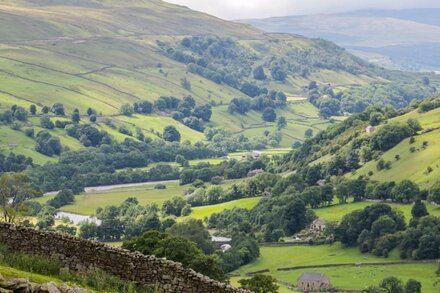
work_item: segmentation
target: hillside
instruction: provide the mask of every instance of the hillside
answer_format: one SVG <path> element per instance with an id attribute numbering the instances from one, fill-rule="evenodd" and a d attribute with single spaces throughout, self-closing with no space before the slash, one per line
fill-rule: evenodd
<path id="1" fill-rule="evenodd" d="M 98 117 L 94 126 L 108 133 L 119 142 L 137 133 L 149 138 L 159 138 L 165 126 L 174 124 L 181 133 L 182 139 L 194 142 L 204 140 L 202 129 L 208 127 L 226 128 L 234 134 L 243 134 L 256 141 L 268 132 L 277 138 L 273 146 L 289 147 L 295 142 L 303 142 L 305 130 L 311 129 L 315 133 L 329 125 L 330 117 L 320 115 L 320 106 L 301 99 L 304 95 L 304 88 L 312 81 L 331 85 L 337 89 L 347 91 L 353 88 L 368 88 L 372 84 L 386 85 L 391 81 L 406 80 L 411 84 L 425 76 L 386 71 L 362 61 L 329 42 L 308 39 L 297 35 L 268 34 L 248 25 L 226 21 L 183 7 L 157 0 L 149 1 L 133 0 L 129 1 L 113 0 L 100 1 L 88 0 L 29 0 L 17 1 L 1 0 L 0 5 L 0 76 L 4 82 L 0 88 L 0 112 L 16 105 L 28 109 L 34 103 L 38 110 L 23 127 L 34 128 L 36 135 L 40 129 L 41 108 L 62 102 L 68 119 L 74 109 L 78 109 L 84 124 L 89 119 L 85 111 L 92 107 Z M 199 107 L 209 103 L 212 107 L 212 120 L 204 126 L 197 126 L 198 121 L 171 118 L 176 109 L 154 111 L 151 115 L 120 116 L 120 106 L 146 100 L 154 103 L 161 95 L 181 98 L 191 95 Z M 22 131 L 12 130 L 7 126 L 1 126 L 2 153 L 12 152 L 33 157 L 37 164 L 57 160 L 35 152 L 32 140 Z M 230 113 L 228 106 L 233 98 L 248 99 L 258 94 L 263 98 L 251 104 L 252 111 L 244 114 Z M 283 116 L 287 122 L 279 137 L 276 123 L 262 121 L 262 109 L 275 106 L 276 118 Z M 50 134 L 60 138 L 63 146 L 73 150 L 82 149 L 81 142 L 67 135 L 62 129 L 49 130 Z M 266 99 L 271 90 L 283 92 L 289 102 L 281 108 Z M 414 95 L 415 91 L 405 97 L 404 105 L 414 98 L 424 97 L 426 93 Z M 348 99 L 361 99 L 358 92 L 350 93 Z M 438 85 L 437 76 L 429 76 L 432 85 Z M 386 104 L 394 102 L 385 97 L 382 101 Z M 342 115 L 342 110 L 333 112 L 333 116 Z M 54 116 L 49 112 L 53 120 L 65 120 Z M 260 76 L 254 76 L 258 68 Z"/>
<path id="2" fill-rule="evenodd" d="M 320 170 L 318 176 L 344 175 L 348 178 L 354 179 L 360 177 L 369 178 L 376 181 L 386 182 L 393 181 L 398 182 L 407 179 L 415 182 L 424 188 L 428 188 L 434 184 L 440 175 L 440 155 L 438 143 L 440 136 L 440 108 L 438 108 L 440 97 L 421 103 L 403 111 L 398 112 L 372 107 L 366 112 L 351 117 L 339 125 L 332 126 L 309 141 L 297 152 L 290 155 L 289 168 L 296 169 L 298 168 L 305 174 L 311 170 Z M 412 127 L 412 131 L 406 132 Z M 371 127 L 372 122 L 375 126 Z"/>
<path id="3" fill-rule="evenodd" d="M 365 10 L 334 14 L 276 17 L 265 19 L 242 20 L 243 23 L 248 23 L 256 27 L 269 32 L 280 32 L 300 34 L 309 37 L 322 38 L 330 40 L 348 49 L 355 54 L 373 63 L 392 68 L 402 68 L 412 70 L 440 70 L 440 62 L 439 48 L 440 40 L 440 26 L 439 9 L 409 9 L 405 10 Z"/>

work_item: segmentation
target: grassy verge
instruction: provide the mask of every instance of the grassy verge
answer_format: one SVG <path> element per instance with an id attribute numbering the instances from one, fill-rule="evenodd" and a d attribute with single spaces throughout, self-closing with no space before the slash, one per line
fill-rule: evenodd
<path id="1" fill-rule="evenodd" d="M 70 284 L 74 284 L 78 286 L 92 289 L 97 292 L 107 292 L 134 293 L 153 292 L 151 289 L 137 287 L 134 283 L 124 281 L 115 276 L 111 275 L 100 270 L 89 270 L 78 273 L 73 273 L 63 269 L 61 263 L 55 259 L 39 256 L 21 253 L 11 252 L 5 245 L 0 245 L 0 272 L 6 276 L 14 277 L 27 278 L 34 282 L 40 283 L 44 283 L 53 281 L 57 283 L 66 282 Z"/>

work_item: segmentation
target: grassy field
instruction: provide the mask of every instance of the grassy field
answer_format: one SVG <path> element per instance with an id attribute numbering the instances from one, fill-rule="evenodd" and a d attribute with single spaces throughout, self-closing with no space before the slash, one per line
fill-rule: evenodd
<path id="1" fill-rule="evenodd" d="M 404 179 L 409 179 L 417 183 L 423 188 L 428 188 L 436 182 L 440 176 L 440 130 L 435 131 L 416 136 L 416 142 L 412 144 L 409 143 L 409 139 L 406 139 L 393 148 L 382 155 L 381 159 L 392 162 L 391 168 L 387 170 L 377 171 L 376 166 L 377 162 L 373 160 L 367 163 L 359 169 L 353 174 L 346 175 L 352 178 L 361 175 L 366 175 L 370 172 L 374 172 L 370 179 L 381 181 L 400 181 Z M 429 142 L 426 148 L 421 147 L 424 141 Z M 409 149 L 414 146 L 416 150 L 412 153 Z M 395 159 L 396 154 L 400 156 L 400 160 Z M 429 166 L 433 171 L 427 172 Z"/>
<path id="2" fill-rule="evenodd" d="M 261 150 L 261 154 L 264 155 L 266 155 L 270 157 L 276 155 L 281 155 L 286 154 L 291 151 L 291 148 L 273 148 L 275 149 L 271 149 Z M 252 152 L 246 151 L 238 151 L 240 152 L 235 152 L 228 154 L 228 158 L 229 157 L 232 159 L 240 160 L 241 159 L 244 157 L 245 157 L 251 153 Z"/>
<path id="3" fill-rule="evenodd" d="M 357 203 L 341 204 L 343 205 L 336 204 L 332 206 L 328 207 L 321 208 L 315 209 L 316 215 L 320 218 L 330 221 L 340 221 L 343 216 L 355 210 L 362 209 L 375 203 L 369 202 L 355 202 Z M 404 215 L 407 222 L 412 218 L 411 214 L 412 204 L 395 204 L 391 204 L 391 206 L 403 212 Z M 440 208 L 434 205 L 429 203 L 425 203 L 427 207 L 429 213 L 434 216 L 440 216 Z"/>
<path id="4" fill-rule="evenodd" d="M 380 159 L 391 162 L 391 168 L 387 170 L 378 171 L 376 167 L 377 161 L 371 161 L 365 164 L 353 174 L 345 175 L 350 178 L 354 178 L 361 175 L 365 176 L 372 173 L 371 179 L 381 181 L 400 181 L 404 179 L 409 179 L 417 183 L 423 188 L 428 188 L 433 185 L 440 176 L 440 115 L 440 108 L 428 112 L 420 113 L 416 110 L 389 120 L 389 123 L 404 123 L 410 118 L 418 120 L 423 129 L 432 131 L 415 136 L 415 142 L 410 145 L 409 138 L 404 140 L 393 148 L 385 152 L 381 155 Z M 427 146 L 423 148 L 423 142 L 427 142 Z M 396 160 L 396 155 L 400 156 L 400 160 Z M 414 147 L 415 151 L 409 150 Z M 427 171 L 429 167 L 431 171 Z"/>
<path id="5" fill-rule="evenodd" d="M 329 125 L 329 121 L 319 118 L 318 109 L 304 99 L 297 99 L 292 101 L 284 108 L 280 109 L 276 109 L 277 117 L 285 117 L 287 121 L 287 127 L 281 130 L 282 136 L 280 147 L 284 148 L 289 147 L 296 141 L 302 141 L 305 139 L 304 134 L 307 129 L 312 129 L 315 134 Z M 241 133 L 249 137 L 261 137 L 266 130 L 270 132 L 278 131 L 276 123 L 264 122 L 259 111 L 251 111 L 243 115 L 229 113 L 226 105 L 222 106 L 214 107 L 213 111 L 213 115 L 211 119 L 213 126 L 221 126 L 235 133 Z"/>
<path id="6" fill-rule="evenodd" d="M 97 208 L 112 205 L 118 205 L 128 198 L 133 197 L 137 198 L 140 204 L 143 205 L 154 203 L 160 205 L 165 201 L 175 196 L 182 196 L 184 190 L 188 187 L 184 186 L 180 186 L 179 183 L 166 183 L 167 189 L 162 190 L 154 189 L 154 184 L 147 184 L 140 186 L 117 189 L 106 191 L 82 194 L 75 197 L 75 204 L 64 206 L 60 209 L 62 211 L 88 215 L 94 214 Z M 54 196 L 45 196 L 45 197 L 37 199 L 42 204 Z"/>
<path id="7" fill-rule="evenodd" d="M 237 277 L 232 278 L 232 284 L 236 284 L 239 279 L 243 278 L 247 272 L 252 272 L 267 269 L 271 270 L 269 274 L 280 280 L 294 284 L 299 275 L 303 272 L 309 272 L 318 271 L 327 274 L 330 278 L 331 282 L 334 287 L 346 289 L 360 290 L 369 285 L 377 284 L 384 278 L 393 275 L 405 280 L 410 278 L 414 278 L 422 282 L 424 288 L 423 292 L 433 292 L 433 283 L 435 279 L 436 264 L 422 264 L 398 265 L 347 267 L 325 268 L 314 269 L 314 268 L 282 272 L 277 271 L 277 268 L 283 268 L 297 266 L 311 266 L 325 264 L 344 264 L 348 263 L 353 264 L 358 263 L 365 264 L 379 262 L 390 262 L 399 260 L 398 251 L 393 251 L 388 258 L 381 258 L 366 254 L 361 254 L 357 248 L 345 248 L 337 243 L 331 246 L 299 246 L 277 247 L 260 247 L 261 257 L 252 263 L 242 267 L 233 273 L 241 274 Z M 280 292 L 290 292 L 286 287 L 282 286 Z"/>
<path id="8" fill-rule="evenodd" d="M 282 281 L 295 284 L 298 277 L 305 272 L 318 272 L 326 274 L 330 279 L 332 286 L 343 289 L 350 290 L 361 290 L 373 285 L 377 285 L 385 278 L 391 276 L 396 276 L 405 282 L 410 279 L 416 279 L 422 283 L 422 292 L 434 292 L 439 289 L 433 285 L 435 281 L 436 276 L 435 272 L 438 267 L 434 264 L 409 264 L 407 265 L 391 265 L 371 266 L 326 268 L 297 270 L 288 272 L 275 272 L 273 276 Z M 279 293 L 293 292 L 286 287 L 281 285 Z M 231 280 L 233 285 L 238 285 L 239 276 Z"/>
<path id="9" fill-rule="evenodd" d="M 144 205 L 154 203 L 160 206 L 165 201 L 175 196 L 183 196 L 184 191 L 190 186 L 182 186 L 177 182 L 168 182 L 164 184 L 168 187 L 165 189 L 154 189 L 155 183 L 146 183 L 142 185 L 124 187 L 103 191 L 95 191 L 81 194 L 76 196 L 74 204 L 61 207 L 61 211 L 85 215 L 90 215 L 94 214 L 97 208 L 112 205 L 119 205 L 125 200 L 130 197 L 134 197 L 138 199 L 140 205 Z M 250 209 L 258 203 L 259 198 L 249 198 L 217 205 L 195 208 L 193 210 L 193 216 L 202 219 L 207 215 L 237 206 Z M 43 204 L 54 197 L 54 195 L 49 195 L 42 197 L 34 200 Z M 229 180 L 222 183 L 221 187 L 229 187 L 237 181 Z"/>
<path id="10" fill-rule="evenodd" d="M 202 219 L 202 220 L 206 217 L 210 217 L 212 214 L 221 212 L 225 210 L 236 208 L 252 209 L 254 207 L 259 203 L 260 197 L 254 198 L 247 198 L 219 204 L 192 208 L 192 213 L 187 217 L 198 219 Z"/>

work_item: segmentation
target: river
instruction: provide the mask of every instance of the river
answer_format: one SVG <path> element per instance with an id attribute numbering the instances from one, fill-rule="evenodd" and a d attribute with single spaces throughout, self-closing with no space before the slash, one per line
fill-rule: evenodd
<path id="1" fill-rule="evenodd" d="M 102 221 L 94 217 L 83 215 L 68 212 L 64 212 L 60 211 L 56 213 L 55 217 L 57 220 L 61 220 L 64 218 L 68 218 L 70 222 L 76 225 L 80 224 L 82 222 L 88 222 L 95 223 L 100 226 Z"/>

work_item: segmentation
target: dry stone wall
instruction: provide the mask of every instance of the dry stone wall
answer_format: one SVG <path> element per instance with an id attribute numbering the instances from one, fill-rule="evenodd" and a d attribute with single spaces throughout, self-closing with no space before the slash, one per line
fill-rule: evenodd
<path id="1" fill-rule="evenodd" d="M 0 222 L 0 243 L 6 244 L 9 248 L 15 251 L 38 255 L 55 257 L 61 261 L 63 265 L 71 270 L 78 271 L 89 268 L 97 268 L 126 280 L 133 281 L 146 286 L 155 286 L 164 292 L 190 292 L 216 293 L 226 292 L 249 293 L 249 291 L 238 289 L 226 284 L 215 281 L 190 269 L 184 268 L 181 264 L 152 256 L 148 256 L 138 253 L 134 253 L 124 250 L 110 247 L 101 243 L 56 233 L 39 231 L 34 229 Z"/>

